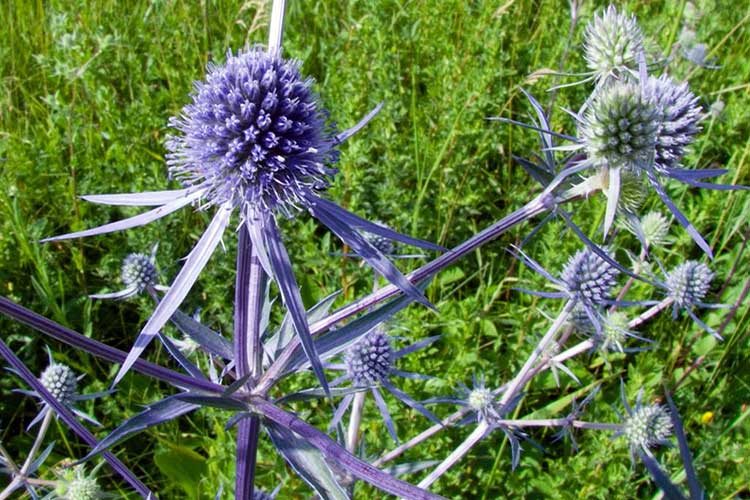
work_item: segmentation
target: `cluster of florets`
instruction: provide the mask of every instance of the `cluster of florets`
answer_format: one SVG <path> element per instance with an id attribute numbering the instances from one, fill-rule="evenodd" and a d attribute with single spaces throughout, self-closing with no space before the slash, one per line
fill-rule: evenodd
<path id="1" fill-rule="evenodd" d="M 611 289 L 616 283 L 616 278 L 619 273 L 617 269 L 599 255 L 588 249 L 583 249 L 570 257 L 562 272 L 561 277 L 572 300 L 586 307 L 602 305 L 607 298 Z"/>
<path id="2" fill-rule="evenodd" d="M 468 407 L 477 412 L 483 413 L 486 412 L 489 407 L 494 404 L 494 396 L 492 391 L 488 388 L 481 385 L 474 388 L 468 393 L 467 402 Z"/>
<path id="3" fill-rule="evenodd" d="M 147 255 L 139 253 L 131 253 L 124 258 L 121 270 L 121 278 L 123 282 L 128 288 L 133 287 L 140 293 L 148 287 L 156 284 L 158 277 L 158 273 L 151 257 Z"/>
<path id="4" fill-rule="evenodd" d="M 604 350 L 608 350 L 620 352 L 624 352 L 624 345 L 627 335 L 627 331 L 629 321 L 627 314 L 618 310 L 608 312 L 602 326 L 601 333 L 601 337 L 598 339 L 600 348 Z"/>
<path id="5" fill-rule="evenodd" d="M 224 65 L 209 64 L 205 81 L 194 83 L 193 103 L 185 106 L 180 116 L 171 120 L 169 125 L 183 133 L 169 138 L 166 145 L 170 152 L 166 157 L 170 172 L 186 186 L 198 186 L 209 189 L 204 196 L 209 204 L 229 203 L 246 208 L 252 212 L 276 210 L 289 214 L 305 202 L 306 194 L 326 189 L 336 171 L 326 165 L 336 161 L 335 140 L 331 129 L 326 125 L 327 113 L 319 108 L 318 99 L 311 89 L 312 80 L 301 77 L 298 62 L 285 60 L 275 53 L 269 53 L 260 47 L 234 53 L 229 51 Z"/>
<path id="6" fill-rule="evenodd" d="M 672 423 L 668 411 L 663 406 L 656 404 L 636 407 L 629 416 L 624 421 L 622 434 L 626 437 L 631 447 L 646 450 L 660 444 L 664 444 L 672 432 Z"/>
<path id="7" fill-rule="evenodd" d="M 643 36 L 634 16 L 627 16 L 618 12 L 611 4 L 602 16 L 596 15 L 592 22 L 588 24 L 585 35 L 585 56 L 589 67 L 599 79 L 605 78 L 610 75 L 614 75 L 636 67 L 638 55 L 643 52 Z"/>
<path id="8" fill-rule="evenodd" d="M 370 243 L 382 253 L 385 255 L 390 255 L 395 253 L 396 247 L 395 242 L 392 240 L 380 235 L 369 233 L 365 233 L 365 237 L 369 243 Z M 373 223 L 378 225 L 382 227 L 387 227 L 387 225 L 381 221 L 377 220 L 374 220 Z"/>
<path id="9" fill-rule="evenodd" d="M 43 386 L 64 406 L 69 407 L 73 405 L 77 392 L 77 378 L 71 368 L 63 364 L 50 364 L 42 373 L 40 380 Z"/>
<path id="10" fill-rule="evenodd" d="M 647 248 L 657 247 L 665 244 L 667 241 L 670 223 L 668 219 L 660 212 L 656 211 L 650 211 L 642 217 L 636 220 L 624 222 L 628 229 L 637 234 L 640 233 Z"/>
<path id="11" fill-rule="evenodd" d="M 390 375 L 393 359 L 393 352 L 390 337 L 381 329 L 377 328 L 366 335 L 346 352 L 345 361 L 347 373 L 351 378 L 355 386 L 368 386 L 380 383 Z"/>
<path id="12" fill-rule="evenodd" d="M 644 93 L 655 105 L 660 113 L 655 152 L 654 165 L 657 170 L 664 173 L 667 169 L 677 167 L 685 152 L 686 147 L 692 143 L 694 136 L 700 131 L 699 122 L 703 119 L 703 114 L 698 102 L 698 98 L 690 91 L 686 82 L 676 84 L 666 74 L 658 78 L 650 77 L 646 81 Z"/>
<path id="13" fill-rule="evenodd" d="M 588 157 L 598 167 L 625 167 L 634 169 L 648 162 L 657 144 L 660 119 L 659 109 L 652 100 L 643 95 L 639 84 L 618 82 L 608 86 L 598 93 L 585 117 L 582 132 L 582 136 Z"/>
<path id="14" fill-rule="evenodd" d="M 666 283 L 668 294 L 674 301 L 677 306 L 688 308 L 701 302 L 708 292 L 714 275 L 705 264 L 694 261 L 688 261 L 679 265 L 667 274 Z"/>
<path id="15" fill-rule="evenodd" d="M 90 475 L 85 474 L 84 465 L 78 465 L 70 469 L 65 470 L 60 476 L 61 481 L 55 491 L 56 495 L 60 495 L 53 498 L 62 498 L 66 500 L 94 500 L 111 496 L 104 494 L 100 487 L 94 474 Z"/>

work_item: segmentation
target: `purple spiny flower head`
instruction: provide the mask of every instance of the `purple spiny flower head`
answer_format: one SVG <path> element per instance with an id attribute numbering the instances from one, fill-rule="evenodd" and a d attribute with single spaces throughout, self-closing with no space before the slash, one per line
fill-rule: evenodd
<path id="1" fill-rule="evenodd" d="M 278 211 L 290 216 L 306 199 L 305 195 L 326 189 L 336 170 L 326 165 L 337 160 L 332 129 L 326 125 L 328 115 L 319 105 L 317 95 L 312 92 L 312 80 L 301 76 L 298 62 L 284 60 L 278 55 L 257 47 L 238 51 L 235 56 L 230 50 L 223 65 L 209 64 L 205 81 L 195 83 L 192 103 L 185 106 L 181 114 L 170 121 L 170 125 L 183 134 L 169 137 L 167 161 L 170 172 L 186 186 L 208 187 L 205 197 L 209 204 L 231 203 L 248 209 L 250 213 Z"/>
<path id="2" fill-rule="evenodd" d="M 61 364 L 50 364 L 42 373 L 40 379 L 43 386 L 62 404 L 67 407 L 71 407 L 76 398 L 77 392 L 77 377 L 67 365 Z"/>
<path id="3" fill-rule="evenodd" d="M 379 383 L 389 376 L 392 365 L 392 356 L 393 352 L 389 336 L 383 330 L 378 328 L 368 334 L 346 352 L 345 359 L 347 373 L 352 379 L 355 386 L 368 386 Z"/>
<path id="4" fill-rule="evenodd" d="M 692 143 L 694 137 L 700 130 L 699 123 L 704 116 L 698 103 L 698 98 L 690 91 L 686 82 L 679 84 L 674 83 L 669 77 L 663 74 L 660 78 L 649 77 L 646 83 L 644 92 L 657 106 L 661 113 L 658 130 L 654 161 L 656 170 L 663 173 L 669 168 L 677 167 L 685 151 L 686 147 Z"/>
<path id="5" fill-rule="evenodd" d="M 124 284 L 129 288 L 135 288 L 137 293 L 141 292 L 150 286 L 154 286 L 158 278 L 158 274 L 155 265 L 150 256 L 139 253 L 130 253 L 123 261 L 121 272 L 121 278 Z"/>
<path id="6" fill-rule="evenodd" d="M 679 265 L 667 274 L 666 283 L 669 296 L 675 301 L 676 306 L 683 308 L 688 308 L 701 303 L 709 290 L 714 274 L 705 264 L 694 261 L 688 261 Z"/>
<path id="7" fill-rule="evenodd" d="M 600 306 L 607 298 L 611 289 L 615 284 L 619 271 L 608 262 L 592 251 L 587 248 L 579 251 L 570 258 L 563 269 L 561 279 L 572 299 L 586 307 Z"/>
<path id="8" fill-rule="evenodd" d="M 624 83 L 618 82 L 603 88 L 595 98 L 584 120 L 582 131 L 583 143 L 590 160 L 597 166 L 606 167 L 626 167 L 634 169 L 648 162 L 649 156 L 653 154 L 657 141 L 660 114 L 658 106 L 641 91 L 640 85 L 633 83 Z"/>
<path id="9" fill-rule="evenodd" d="M 587 25 L 584 45 L 585 55 L 589 68 L 594 71 L 597 79 L 601 79 L 635 68 L 637 55 L 643 51 L 643 36 L 634 16 L 629 17 L 617 11 L 611 4 L 602 15 L 595 15 L 594 20 Z"/>

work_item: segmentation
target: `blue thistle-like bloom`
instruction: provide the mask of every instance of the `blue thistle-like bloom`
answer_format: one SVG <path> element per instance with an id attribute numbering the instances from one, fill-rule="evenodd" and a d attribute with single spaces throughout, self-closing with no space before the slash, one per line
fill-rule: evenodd
<path id="1" fill-rule="evenodd" d="M 724 169 L 703 169 L 698 171 L 679 168 L 679 162 L 699 129 L 698 125 L 702 117 L 695 97 L 685 84 L 677 84 L 667 77 L 649 78 L 633 83 L 619 81 L 601 87 L 588 111 L 581 119 L 581 136 L 577 144 L 567 149 L 586 151 L 587 158 L 576 166 L 577 171 L 592 167 L 599 169 L 600 188 L 606 193 L 608 200 L 604 223 L 605 235 L 614 221 L 621 190 L 621 177 L 627 172 L 646 177 L 651 186 L 678 221 L 707 255 L 712 256 L 712 251 L 705 240 L 669 197 L 659 178 L 663 176 L 697 187 L 726 190 L 743 189 L 748 187 L 708 183 L 701 180 L 722 175 L 728 171 Z"/>
<path id="2" fill-rule="evenodd" d="M 332 369 L 343 370 L 344 374 L 331 382 L 331 387 L 338 386 L 347 381 L 351 381 L 352 387 L 367 389 L 372 394 L 379 411 L 394 442 L 398 442 L 395 426 L 382 394 L 382 389 L 386 390 L 402 402 L 436 423 L 441 422 L 423 405 L 393 385 L 390 379 L 394 377 L 422 380 L 427 380 L 433 378 L 428 376 L 396 369 L 395 364 L 398 359 L 427 346 L 437 340 L 439 336 L 430 337 L 395 351 L 392 346 L 392 339 L 382 327 L 376 327 L 347 349 L 343 357 L 344 363 L 327 365 Z M 337 408 L 329 428 L 335 428 L 353 401 L 354 394 L 346 394 Z"/>
<path id="3" fill-rule="evenodd" d="M 85 394 L 79 394 L 77 390 L 78 381 L 82 379 L 84 375 L 76 376 L 72 369 L 66 365 L 54 362 L 51 353 L 48 349 L 49 364 L 41 374 L 39 379 L 42 384 L 60 403 L 68 408 L 79 417 L 99 426 L 99 422 L 74 406 L 77 402 L 89 400 L 108 395 L 109 391 Z M 38 399 L 42 404 L 42 408 L 29 425 L 29 430 L 45 417 L 51 408 L 36 391 L 30 390 L 17 389 L 13 391 Z M 18 374 L 14 369 L 9 370 Z"/>
<path id="4" fill-rule="evenodd" d="M 669 412 L 666 407 L 658 404 L 652 404 L 646 405 L 642 404 L 643 389 L 639 390 L 635 407 L 630 407 L 627 402 L 623 385 L 621 391 L 622 403 L 626 411 L 625 415 L 618 414 L 622 422 L 622 427 L 615 434 L 613 438 L 624 436 L 627 440 L 630 448 L 631 456 L 633 460 L 638 451 L 642 451 L 651 456 L 651 449 L 660 445 L 670 445 L 668 439 L 672 432 L 673 427 Z"/>
<path id="5" fill-rule="evenodd" d="M 582 138 L 589 160 L 596 166 L 611 168 L 623 167 L 636 169 L 645 164 L 653 153 L 657 143 L 657 135 L 660 125 L 660 111 L 653 101 L 643 94 L 640 85 L 633 83 L 615 83 L 600 91 L 594 99 L 584 119 L 582 130 Z"/>
<path id="6" fill-rule="evenodd" d="M 158 274 L 152 260 L 147 255 L 138 253 L 128 254 L 124 260 L 122 265 L 121 276 L 123 282 L 129 287 L 134 287 L 140 292 L 144 290 L 149 286 L 153 286 L 156 282 L 158 278 Z"/>
<path id="7" fill-rule="evenodd" d="M 40 379 L 43 386 L 64 406 L 70 407 L 75 400 L 77 388 L 77 377 L 67 365 L 61 364 L 50 364 L 42 373 Z"/>
<path id="8" fill-rule="evenodd" d="M 456 389 L 456 395 L 452 397 L 437 397 L 429 399 L 423 402 L 427 404 L 444 403 L 456 405 L 468 409 L 471 413 L 457 423 L 460 425 L 464 425 L 471 422 L 476 422 L 498 420 L 505 414 L 509 412 L 518 401 L 513 401 L 509 404 L 502 407 L 498 405 L 496 392 L 487 386 L 483 376 L 477 377 L 475 374 L 472 378 L 472 386 L 470 387 L 463 383 L 459 383 Z"/>
<path id="9" fill-rule="evenodd" d="M 654 166 L 658 173 L 668 174 L 671 168 L 678 167 L 687 147 L 693 142 L 694 137 L 700 130 L 699 124 L 704 116 L 698 102 L 698 98 L 689 90 L 687 82 L 676 84 L 666 74 L 659 77 L 649 77 L 646 83 L 644 92 L 652 102 L 656 104 L 660 114 L 655 151 Z"/>
<path id="10" fill-rule="evenodd" d="M 611 4 L 602 14 L 596 14 L 591 22 L 586 27 L 584 48 L 587 64 L 599 80 L 604 79 L 609 76 L 617 76 L 629 70 L 634 70 L 637 66 L 637 57 L 643 50 L 643 36 L 634 16 L 628 16 L 617 11 Z"/>
<path id="11" fill-rule="evenodd" d="M 677 319 L 680 310 L 684 310 L 699 326 L 719 340 L 723 340 L 719 333 L 707 325 L 698 318 L 694 309 L 698 307 L 710 309 L 717 309 L 727 307 L 725 304 L 707 303 L 703 301 L 709 290 L 714 274 L 706 264 L 690 260 L 678 265 L 668 272 L 661 268 L 666 278 L 663 282 L 655 282 L 663 290 L 668 298 L 672 299 L 672 313 L 673 319 Z"/>
<path id="12" fill-rule="evenodd" d="M 566 263 L 561 274 L 561 280 L 566 285 L 566 290 L 572 299 L 582 304 L 586 307 L 594 307 L 604 304 L 616 282 L 619 271 L 599 255 L 587 248 L 576 252 Z"/>
<path id="13" fill-rule="evenodd" d="M 648 449 L 665 442 L 667 438 L 671 435 L 672 425 L 668 412 L 665 407 L 656 404 L 637 407 L 627 418 L 624 423 L 624 428 L 623 432 L 632 447 L 638 447 L 644 449 Z"/>
<path id="14" fill-rule="evenodd" d="M 682 308 L 690 308 L 696 305 L 701 305 L 703 300 L 710 288 L 711 281 L 713 280 L 714 274 L 705 264 L 695 261 L 688 261 L 679 265 L 667 274 L 666 283 L 668 295 L 674 300 L 675 307 Z"/>
<path id="15" fill-rule="evenodd" d="M 389 376 L 392 366 L 393 351 L 390 338 L 384 331 L 377 329 L 367 335 L 347 351 L 344 358 L 348 375 L 356 386 L 367 386 L 379 384 Z"/>
<path id="16" fill-rule="evenodd" d="M 204 197 L 209 205 L 229 202 L 236 206 L 243 206 L 251 215 L 277 210 L 287 214 L 307 204 L 307 194 L 327 189 L 336 170 L 328 166 L 337 160 L 334 130 L 326 126 L 327 114 L 319 105 L 318 98 L 312 91 L 312 80 L 301 76 L 298 61 L 283 60 L 277 53 L 268 53 L 260 47 L 236 53 L 228 51 L 223 65 L 209 64 L 205 81 L 196 83 L 192 103 L 185 106 L 180 116 L 170 119 L 170 125 L 183 134 L 169 137 L 166 144 L 169 151 L 167 158 L 170 173 L 187 187 L 207 188 Z"/>
<path id="17" fill-rule="evenodd" d="M 121 379 L 181 304 L 217 246 L 235 211 L 240 212 L 240 230 L 246 230 L 264 271 L 277 282 L 284 304 L 290 311 L 294 327 L 315 374 L 326 392 L 328 385 L 310 333 L 300 292 L 276 219 L 279 214 L 290 216 L 303 208 L 325 225 L 380 274 L 417 302 L 433 307 L 420 291 L 363 235 L 370 233 L 424 249 L 443 250 L 440 246 L 401 234 L 366 220 L 319 196 L 329 185 L 336 171 L 331 165 L 337 160 L 336 146 L 364 127 L 380 111 L 380 104 L 352 128 L 337 134 L 326 123 L 328 115 L 311 89 L 313 80 L 301 77 L 298 62 L 282 59 L 279 54 L 256 47 L 233 53 L 229 51 L 223 64 L 209 64 L 205 81 L 196 83 L 191 102 L 169 124 L 179 133 L 169 137 L 167 161 L 171 175 L 183 183 L 184 189 L 139 193 L 83 196 L 86 200 L 107 205 L 152 206 L 158 207 L 133 217 L 96 228 L 42 240 L 48 241 L 102 234 L 144 225 L 190 204 L 199 204 L 200 208 L 216 207 L 216 212 L 207 228 L 188 256 L 182 268 L 144 327 L 115 378 L 114 384 Z"/>
<path id="18" fill-rule="evenodd" d="M 374 234 L 366 234 L 366 239 L 376 248 L 385 255 L 391 255 L 395 253 L 396 249 L 396 245 L 393 240 L 380 235 Z M 372 220 L 373 223 L 382 227 L 388 227 L 385 223 L 379 220 Z"/>
<path id="19" fill-rule="evenodd" d="M 121 268 L 121 279 L 126 288 L 120 291 L 110 293 L 89 295 L 90 298 L 103 299 L 125 299 L 139 294 L 146 290 L 150 289 L 154 290 L 167 291 L 169 287 L 165 287 L 158 284 L 158 280 L 159 274 L 156 268 L 156 252 L 158 247 L 158 243 L 153 245 L 150 255 L 139 253 L 132 253 L 127 255 L 123 261 Z"/>
<path id="20" fill-rule="evenodd" d="M 570 257 L 564 267 L 559 278 L 553 276 L 538 263 L 520 250 L 518 255 L 525 264 L 547 279 L 552 287 L 560 290 L 556 292 L 547 292 L 519 289 L 530 294 L 548 298 L 563 298 L 571 301 L 574 305 L 570 318 L 574 325 L 581 324 L 588 318 L 588 324 L 593 324 L 598 331 L 600 327 L 600 309 L 609 302 L 609 293 L 616 283 L 619 270 L 601 256 L 587 247 Z M 608 255 L 606 248 L 603 252 Z"/>

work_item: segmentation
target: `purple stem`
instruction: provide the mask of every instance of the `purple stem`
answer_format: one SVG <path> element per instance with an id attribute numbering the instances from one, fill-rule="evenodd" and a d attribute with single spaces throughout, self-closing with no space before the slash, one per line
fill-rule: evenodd
<path id="1" fill-rule="evenodd" d="M 267 400 L 257 397 L 252 397 L 249 402 L 255 411 L 263 415 L 263 417 L 296 433 L 320 451 L 324 456 L 326 460 L 336 464 L 356 478 L 363 480 L 392 495 L 412 500 L 433 500 L 444 499 L 442 497 L 398 479 L 378 469 L 354 456 L 325 434 L 292 414 L 279 408 Z"/>
<path id="2" fill-rule="evenodd" d="M 0 297 L 0 312 L 57 340 L 111 362 L 121 363 L 128 357 L 125 352 L 84 336 L 13 302 L 4 297 Z M 205 380 L 195 379 L 149 362 L 138 359 L 132 367 L 137 371 L 175 386 L 193 390 L 216 392 L 221 393 L 226 389 L 222 386 Z"/>
<path id="3" fill-rule="evenodd" d="M 265 285 L 265 276 L 257 255 L 253 248 L 247 227 L 243 226 L 240 230 L 236 270 L 234 330 L 234 345 L 237 375 L 238 379 L 251 374 L 248 384 L 252 387 L 260 376 L 262 347 L 260 341 L 261 334 L 260 327 Z M 254 490 L 254 479 L 260 424 L 258 417 L 251 417 L 238 422 L 235 482 L 235 498 L 239 500 L 253 498 Z"/>
<path id="4" fill-rule="evenodd" d="M 72 430 L 92 448 L 96 447 L 98 443 L 97 439 L 78 421 L 73 413 L 56 399 L 31 372 L 1 338 L 0 340 L 0 354 L 20 375 L 23 379 L 60 417 L 68 427 Z M 126 481 L 144 498 L 157 498 L 154 494 L 121 462 L 110 452 L 103 452 L 102 456 L 122 478 Z"/>
<path id="5" fill-rule="evenodd" d="M 465 255 L 493 240 L 517 225 L 552 209 L 555 203 L 554 194 L 543 194 L 464 242 L 409 274 L 407 278 L 414 284 L 418 283 L 457 261 Z M 400 293 L 400 289 L 390 284 L 361 299 L 341 308 L 323 319 L 311 325 L 310 330 L 311 334 L 315 335 L 327 330 L 332 326 L 381 302 Z M 281 377 L 287 364 L 299 347 L 299 338 L 294 337 L 273 364 L 264 374 L 254 391 L 257 394 L 265 394 Z"/>

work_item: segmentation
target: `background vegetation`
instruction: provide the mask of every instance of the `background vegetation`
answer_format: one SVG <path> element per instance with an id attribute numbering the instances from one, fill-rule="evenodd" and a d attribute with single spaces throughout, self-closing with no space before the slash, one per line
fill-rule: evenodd
<path id="1" fill-rule="evenodd" d="M 168 189 L 163 147 L 169 117 L 178 113 L 208 62 L 246 43 L 264 43 L 266 31 L 259 0 L 117 1 L 8 0 L 0 6 L 0 282 L 1 294 L 72 328 L 127 351 L 152 306 L 146 298 L 117 303 L 88 300 L 87 294 L 117 289 L 120 263 L 127 252 L 146 252 L 159 241 L 158 263 L 167 283 L 207 223 L 207 214 L 185 210 L 140 229 L 70 242 L 39 245 L 37 239 L 92 226 L 136 213 L 130 209 L 101 207 L 80 201 L 79 194 Z M 524 86 L 550 107 L 556 94 L 545 91 L 561 79 L 529 75 L 542 68 L 585 71 L 581 48 L 584 24 L 606 3 L 583 1 L 571 36 L 571 9 L 561 0 L 474 1 L 458 0 L 368 0 L 304 2 L 291 0 L 286 18 L 284 53 L 303 61 L 303 71 L 317 80 L 317 90 L 341 129 L 350 126 L 381 100 L 387 104 L 375 121 L 342 148 L 339 174 L 329 196 L 350 209 L 410 234 L 451 247 L 530 199 L 538 187 L 510 157 L 529 154 L 538 146 L 535 133 L 484 120 L 491 115 L 524 119 L 531 110 L 519 90 Z M 716 328 L 729 313 L 722 343 L 716 343 L 689 319 L 663 316 L 640 331 L 659 343 L 650 353 L 609 357 L 608 364 L 596 353 L 568 364 L 586 386 L 599 379 L 605 383 L 586 419 L 615 422 L 620 378 L 632 397 L 643 385 L 647 400 L 680 382 L 674 398 L 683 418 L 700 477 L 712 498 L 750 498 L 750 385 L 747 305 L 738 308 L 700 315 Z M 546 324 L 541 312 L 555 313 L 557 305 L 511 291 L 516 284 L 539 289 L 543 283 L 504 251 L 530 231 L 528 226 L 511 233 L 440 275 L 427 293 L 440 310 L 439 316 L 412 305 L 394 326 L 413 339 L 442 333 L 442 341 L 404 360 L 400 367 L 436 376 L 434 382 L 404 385 L 417 399 L 446 394 L 476 372 L 494 386 L 512 377 Z M 740 1 L 697 0 L 698 20 L 687 2 L 628 1 L 622 6 L 637 16 L 653 52 L 666 54 L 686 24 L 692 24 L 721 69 L 707 70 L 680 59 L 673 63 L 672 76 L 688 80 L 706 110 L 721 100 L 725 109 L 708 120 L 687 162 L 690 167 L 728 167 L 727 182 L 750 184 L 750 83 L 750 14 Z M 580 453 L 573 453 L 569 443 L 553 441 L 552 432 L 536 432 L 526 444 L 519 470 L 510 472 L 510 449 L 500 433 L 491 435 L 433 488 L 437 493 L 456 498 L 641 498 L 657 493 L 642 465 L 632 468 L 625 443 L 604 433 L 579 434 Z M 220 412 L 202 411 L 119 445 L 114 451 L 164 498 L 208 498 L 222 481 L 228 493 L 232 488 L 234 444 Z M 750 197 L 744 193 L 717 193 L 672 187 L 670 192 L 717 252 L 712 302 L 734 303 L 748 285 L 748 252 L 742 252 L 749 231 Z M 338 288 L 346 290 L 338 304 L 367 292 L 371 275 L 354 260 L 329 255 L 341 249 L 338 240 L 305 215 L 287 223 L 288 243 L 307 306 Z M 203 321 L 223 331 L 231 331 L 235 240 L 229 236 L 187 299 L 185 310 L 200 308 Z M 30 399 L 11 392 L 20 382 L 7 372 L 0 379 L 0 438 L 20 459 L 34 437 L 22 431 L 38 410 Z M 112 397 L 84 406 L 109 428 L 170 390 L 131 374 Z M 529 244 L 528 252 L 554 272 L 581 243 L 553 223 Z M 286 480 L 280 498 L 302 498 L 310 493 L 265 442 L 259 453 L 259 484 L 269 490 Z M 561 390 L 546 376 L 532 384 L 518 414 L 541 409 L 552 415 L 565 410 L 566 398 L 580 388 L 563 377 Z M 50 342 L 57 359 L 87 376 L 80 384 L 88 392 L 106 389 L 117 368 Z M 0 317 L 1 334 L 38 373 L 46 366 L 45 341 L 26 328 Z M 451 428 L 407 456 L 410 460 L 442 459 L 469 431 Z M 657 254 L 667 265 L 705 257 L 675 224 L 669 245 Z M 579 106 L 589 89 L 578 87 L 558 91 L 553 109 L 554 128 L 571 132 L 574 124 L 559 108 Z M 400 437 L 408 438 L 429 425 L 424 418 L 391 401 Z M 61 427 L 51 433 L 58 444 L 49 462 L 85 455 L 85 448 Z M 364 425 L 371 453 L 390 445 L 374 407 Z M 579 209 L 592 235 L 603 214 L 602 200 L 590 200 Z M 296 408 L 306 419 L 326 423 L 326 405 L 307 404 Z M 669 471 L 680 473 L 677 449 L 657 452 Z M 168 364 L 166 354 L 152 347 L 149 358 Z M 126 491 L 114 477 L 106 488 L 124 496 Z M 300 388 L 314 380 L 289 381 Z M 362 497 L 378 496 L 363 488 Z"/>

